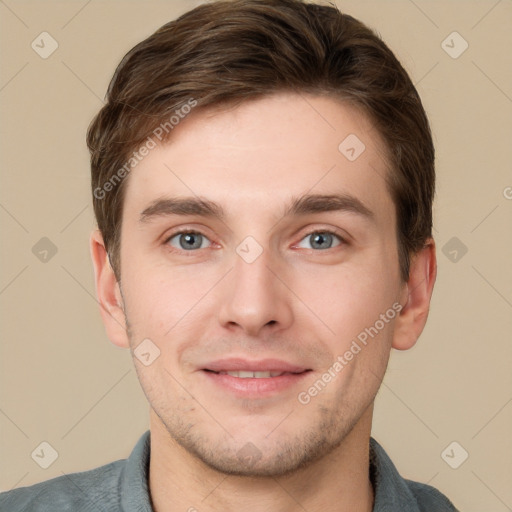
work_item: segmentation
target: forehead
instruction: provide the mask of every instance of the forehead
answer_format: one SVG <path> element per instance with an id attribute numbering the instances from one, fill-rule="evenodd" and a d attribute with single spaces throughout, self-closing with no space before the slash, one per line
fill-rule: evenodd
<path id="1" fill-rule="evenodd" d="M 289 203 L 290 198 L 309 193 L 323 194 L 346 193 L 356 197 L 378 214 L 386 216 L 388 221 L 393 220 L 393 205 L 386 188 L 385 177 L 389 171 L 383 139 L 367 117 L 357 108 L 328 97 L 282 93 L 261 99 L 246 102 L 236 107 L 194 111 L 174 127 L 168 142 L 159 144 L 144 157 L 130 173 L 125 199 L 126 212 L 136 210 L 140 214 L 150 202 L 167 195 L 205 197 L 224 205 L 224 209 L 229 215 L 230 205 L 239 212 L 253 210 L 259 205 L 261 211 L 269 211 Z"/>

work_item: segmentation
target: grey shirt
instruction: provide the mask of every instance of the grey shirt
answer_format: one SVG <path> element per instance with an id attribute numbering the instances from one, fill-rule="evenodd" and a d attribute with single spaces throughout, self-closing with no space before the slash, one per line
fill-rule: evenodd
<path id="1" fill-rule="evenodd" d="M 0 512 L 154 512 L 151 505 L 148 483 L 150 452 L 150 431 L 148 430 L 140 438 L 128 459 L 119 460 L 91 470 L 61 476 L 30 486 L 14 489 L 0 494 Z M 430 486 L 402 478 L 384 450 L 375 439 L 370 438 L 370 478 L 374 487 L 375 499 L 374 512 L 457 512 L 451 501 L 434 488 Z"/>

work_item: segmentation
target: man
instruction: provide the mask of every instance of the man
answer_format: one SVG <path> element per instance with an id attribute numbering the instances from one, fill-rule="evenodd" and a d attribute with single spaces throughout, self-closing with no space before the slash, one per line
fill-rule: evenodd
<path id="1" fill-rule="evenodd" d="M 150 404 L 150 426 L 128 459 L 5 493 L 0 497 L 1 511 L 235 511 L 454 511 L 453 503 L 434 488 L 402 478 L 383 449 L 370 435 L 374 400 L 385 372 L 391 348 L 406 350 L 415 344 L 425 325 L 436 274 L 435 243 L 431 234 L 434 187 L 434 151 L 428 120 L 414 86 L 394 55 L 370 29 L 334 8 L 290 0 L 239 0 L 204 4 L 165 26 L 132 49 L 121 62 L 108 89 L 108 100 L 90 126 L 87 140 L 91 153 L 93 202 L 99 229 L 90 238 L 100 310 L 111 342 L 131 350 L 140 382 Z"/>

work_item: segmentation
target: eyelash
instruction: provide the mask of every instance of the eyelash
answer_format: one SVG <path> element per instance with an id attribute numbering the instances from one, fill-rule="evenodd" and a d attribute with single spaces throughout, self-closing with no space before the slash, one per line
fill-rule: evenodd
<path id="1" fill-rule="evenodd" d="M 187 251 L 182 249 L 178 249 L 169 245 L 170 240 L 178 235 L 183 234 L 189 234 L 200 235 L 211 241 L 205 234 L 199 231 L 192 229 L 180 229 L 182 230 L 175 231 L 164 240 L 164 244 L 168 247 L 171 252 L 188 253 L 191 255 L 197 252 L 199 249 Z M 308 249 L 315 252 L 326 252 L 342 245 L 348 245 L 346 238 L 340 235 L 336 230 L 328 229 L 316 229 L 307 233 L 300 239 L 299 243 L 306 238 L 316 233 L 332 235 L 336 237 L 340 240 L 340 245 L 327 249 L 322 250 Z"/>

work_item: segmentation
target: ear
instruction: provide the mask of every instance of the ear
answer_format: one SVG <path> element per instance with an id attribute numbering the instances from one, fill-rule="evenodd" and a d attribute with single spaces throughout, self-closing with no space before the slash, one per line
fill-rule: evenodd
<path id="1" fill-rule="evenodd" d="M 416 342 L 423 330 L 427 320 L 433 289 L 437 273 L 437 266 L 435 242 L 431 237 L 426 243 L 425 247 L 412 256 L 408 281 L 404 285 L 400 303 L 404 305 L 395 323 L 392 347 L 399 350 L 406 350 L 411 348 Z"/>
<path id="2" fill-rule="evenodd" d="M 129 348 L 129 339 L 127 334 L 123 300 L 121 295 L 120 288 L 109 260 L 101 232 L 96 230 L 91 234 L 90 241 L 90 250 L 94 268 L 95 276 L 96 293 L 100 307 L 100 311 L 106 330 L 108 337 L 113 344 L 123 348 Z"/>

